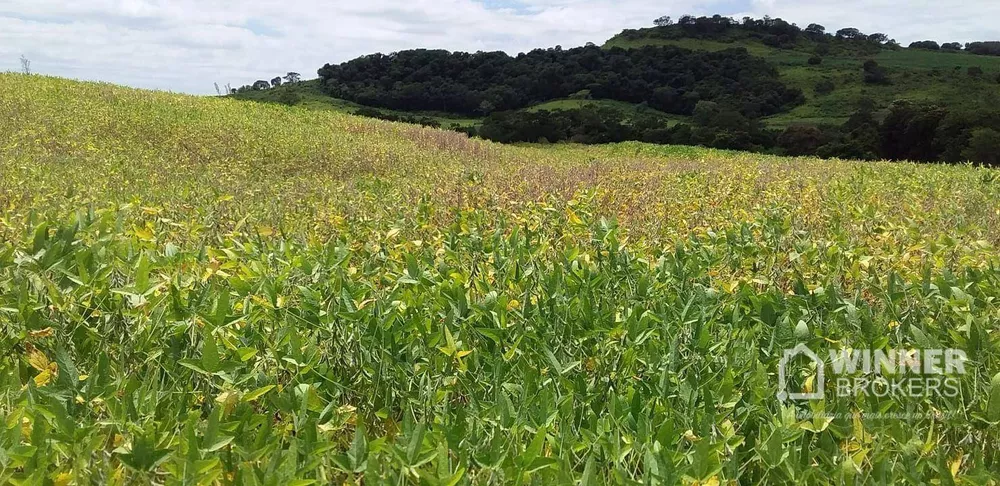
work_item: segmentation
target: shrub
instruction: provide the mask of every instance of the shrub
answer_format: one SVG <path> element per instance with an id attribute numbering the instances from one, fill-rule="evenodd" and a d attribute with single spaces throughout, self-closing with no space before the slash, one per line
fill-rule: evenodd
<path id="1" fill-rule="evenodd" d="M 793 125 L 784 130 L 777 140 L 779 146 L 783 148 L 788 155 L 798 156 L 803 155 L 808 155 L 816 153 L 817 149 L 824 144 L 824 138 L 822 132 L 814 126 L 798 125 Z"/>
<path id="2" fill-rule="evenodd" d="M 1000 132 L 991 128 L 980 128 L 973 131 L 969 140 L 967 148 L 962 152 L 962 156 L 969 161 L 976 162 L 991 166 L 996 166 L 1000 165 Z"/>
<path id="3" fill-rule="evenodd" d="M 884 85 L 891 84 L 891 80 L 889 79 L 887 71 L 876 62 L 873 60 L 867 60 L 863 66 L 863 79 L 865 83 L 872 84 L 880 84 Z"/>
<path id="4" fill-rule="evenodd" d="M 817 83 L 814 89 L 816 94 L 823 95 L 829 94 L 835 90 L 836 86 L 833 81 L 828 79 L 824 79 Z"/>

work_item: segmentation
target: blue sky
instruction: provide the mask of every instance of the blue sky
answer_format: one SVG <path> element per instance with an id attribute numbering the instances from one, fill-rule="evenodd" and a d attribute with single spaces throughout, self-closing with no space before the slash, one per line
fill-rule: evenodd
<path id="1" fill-rule="evenodd" d="M 804 25 L 817 21 L 832 30 L 850 25 L 867 32 L 883 31 L 903 43 L 929 38 L 942 41 L 1000 40 L 1000 2 L 995 0 L 937 1 L 915 0 L 718 0 L 710 1 L 672 0 L 660 3 L 647 0 L 373 0 L 366 2 L 333 0 L 245 0 L 239 1 L 203 0 L 1 0 L 0 5 L 0 70 L 17 70 L 22 53 L 31 60 L 34 72 L 199 94 L 214 94 L 213 83 L 242 85 L 295 70 L 310 78 L 322 64 L 340 62 L 369 53 L 424 47 L 471 51 L 500 50 L 515 53 L 538 47 L 582 45 L 587 42 L 601 43 L 623 29 L 647 26 L 659 15 L 708 15 L 716 13 L 738 17 L 771 15 Z"/>

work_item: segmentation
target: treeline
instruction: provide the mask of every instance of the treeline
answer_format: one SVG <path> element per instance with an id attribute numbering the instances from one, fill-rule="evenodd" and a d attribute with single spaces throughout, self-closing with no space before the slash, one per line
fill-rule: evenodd
<path id="1" fill-rule="evenodd" d="M 364 107 L 354 111 L 355 115 L 378 119 L 388 121 L 415 124 L 430 127 L 437 128 L 441 127 L 441 123 L 436 119 L 427 116 L 411 115 L 401 115 L 384 112 L 374 108 Z"/>
<path id="2" fill-rule="evenodd" d="M 964 50 L 970 53 L 980 55 L 1000 56 L 1000 41 L 988 41 L 984 42 L 972 42 L 964 44 Z M 939 45 L 936 41 L 927 40 L 914 42 L 908 46 L 911 48 L 957 52 L 963 50 L 963 45 L 957 42 L 945 43 Z"/>
<path id="3" fill-rule="evenodd" d="M 669 39 L 695 38 L 722 41 L 731 41 L 743 38 L 756 38 L 766 45 L 781 48 L 791 48 L 802 38 L 823 44 L 838 44 L 852 49 L 872 52 L 882 48 L 897 49 L 900 45 L 884 33 L 865 33 L 856 28 L 846 27 L 829 34 L 824 26 L 813 23 L 803 28 L 778 18 L 765 17 L 761 19 L 746 17 L 739 20 L 719 15 L 698 17 L 686 15 L 675 21 L 669 16 L 660 17 L 654 21 L 655 28 L 637 29 L 627 29 L 620 34 L 621 38 L 633 40 L 654 38 Z M 1000 56 L 1000 41 L 966 42 L 964 50 L 972 54 Z M 963 51 L 963 44 L 956 42 L 940 43 L 930 40 L 909 43 L 910 48 L 955 52 Z"/>
<path id="4" fill-rule="evenodd" d="M 645 140 L 646 134 L 666 129 L 668 120 L 661 116 L 643 113 L 627 113 L 621 110 L 597 105 L 587 105 L 577 109 L 563 110 L 525 110 L 494 113 L 485 119 L 479 129 L 465 129 L 467 133 L 503 143 L 532 142 L 550 142 L 567 141 L 586 144 L 614 143 L 629 140 Z"/>
<path id="5" fill-rule="evenodd" d="M 1000 111 L 955 111 L 939 105 L 896 102 L 890 107 L 884 120 L 879 122 L 874 115 L 874 102 L 865 103 L 844 124 L 837 126 L 794 125 L 782 130 L 768 130 L 758 121 L 717 103 L 702 100 L 696 108 L 691 122 L 668 126 L 667 120 L 652 114 L 627 114 L 617 110 L 596 106 L 586 106 L 576 110 L 498 112 L 486 118 L 479 130 L 465 130 L 473 135 L 500 142 L 552 142 L 567 141 L 591 144 L 636 140 L 652 143 L 689 145 L 797 156 L 836 157 L 863 160 L 881 159 L 955 163 L 969 161 L 1000 167 Z"/>
<path id="6" fill-rule="evenodd" d="M 257 91 L 262 91 L 281 86 L 283 83 L 288 84 L 295 84 L 301 82 L 301 74 L 294 72 L 289 72 L 284 76 L 276 76 L 269 81 L 265 80 L 258 80 L 250 85 L 244 85 L 238 88 L 231 88 L 230 93 L 226 94 L 239 94 Z"/>
<path id="7" fill-rule="evenodd" d="M 593 45 L 565 50 L 561 48 L 539 49 L 513 57 L 501 52 L 453 53 L 441 50 L 412 50 L 389 54 L 373 54 L 338 65 L 326 65 L 318 71 L 324 91 L 332 96 L 369 106 L 405 111 L 438 111 L 471 115 L 484 115 L 521 108 L 586 92 L 589 97 L 637 103 L 646 102 L 651 107 L 667 113 L 690 115 L 699 101 L 715 101 L 735 107 L 746 116 L 757 117 L 777 113 L 803 101 L 802 93 L 781 83 L 775 68 L 762 59 L 751 56 L 743 48 L 714 52 L 699 52 L 673 47 L 653 47 L 605 50 Z"/>
<path id="8" fill-rule="evenodd" d="M 826 28 L 818 24 L 811 24 L 804 28 L 778 18 L 765 17 L 761 19 L 746 17 L 739 20 L 724 16 L 700 17 L 686 15 L 679 18 L 676 22 L 669 16 L 660 17 L 653 22 L 657 27 L 644 29 L 628 29 L 622 32 L 619 37 L 630 40 L 655 38 L 670 39 L 695 38 L 716 40 L 725 42 L 745 38 L 756 38 L 766 45 L 781 48 L 791 48 L 802 38 L 822 43 L 836 43 L 847 45 L 853 49 L 876 51 L 884 46 L 892 48 L 898 47 L 898 43 L 883 33 L 863 33 L 859 29 L 851 27 L 842 28 L 834 33 L 827 33 Z"/>
<path id="9" fill-rule="evenodd" d="M 1000 56 L 1000 41 L 989 41 L 985 42 L 972 42 L 966 44 L 966 51 L 976 54 L 983 55 Z"/>

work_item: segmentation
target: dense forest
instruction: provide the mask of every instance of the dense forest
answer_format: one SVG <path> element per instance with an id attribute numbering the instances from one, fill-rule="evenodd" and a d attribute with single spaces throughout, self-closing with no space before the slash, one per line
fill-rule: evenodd
<path id="1" fill-rule="evenodd" d="M 714 101 L 734 107 L 746 116 L 758 117 L 776 113 L 801 101 L 802 93 L 781 83 L 776 70 L 765 61 L 751 56 L 743 48 L 715 52 L 699 52 L 673 47 L 646 47 L 638 49 L 604 49 L 590 45 L 572 49 L 539 49 L 513 57 L 501 52 L 455 53 L 438 50 L 413 50 L 387 54 L 373 54 L 339 65 L 327 65 L 318 71 L 324 88 L 331 96 L 370 106 L 399 110 L 431 110 L 471 115 L 518 109 L 549 100 L 577 96 L 641 103 L 664 112 L 685 115 L 691 115 L 699 101 Z"/>

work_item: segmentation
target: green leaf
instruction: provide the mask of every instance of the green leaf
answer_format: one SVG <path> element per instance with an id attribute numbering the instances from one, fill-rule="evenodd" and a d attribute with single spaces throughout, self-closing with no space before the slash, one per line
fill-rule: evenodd
<path id="1" fill-rule="evenodd" d="M 275 388 L 275 385 L 266 385 L 268 386 L 261 387 L 244 395 L 241 399 L 245 402 L 251 402 L 261 397 L 269 392 Z"/>
<path id="2" fill-rule="evenodd" d="M 32 254 L 38 254 L 45 246 L 45 245 L 48 240 L 48 224 L 43 222 L 35 230 L 32 245 Z"/>
<path id="3" fill-rule="evenodd" d="M 177 362 L 182 366 L 190 369 L 200 374 L 204 375 L 209 376 L 213 374 L 199 366 L 200 362 L 195 361 L 188 359 L 183 359 Z"/>
<path id="4" fill-rule="evenodd" d="M 551 365 L 553 369 L 557 374 L 561 375 L 563 371 L 561 363 L 559 361 L 552 351 L 548 347 L 543 345 L 542 350 L 545 357 Z"/>
<path id="5" fill-rule="evenodd" d="M 225 437 L 217 441 L 213 444 L 206 448 L 205 449 L 206 452 L 215 452 L 223 448 L 233 442 L 236 437 Z"/>
<path id="6" fill-rule="evenodd" d="M 63 345 L 57 345 L 55 360 L 59 370 L 57 380 L 57 385 L 59 389 L 64 390 L 75 391 L 79 385 L 79 374 L 75 365 L 69 353 Z"/>
<path id="7" fill-rule="evenodd" d="M 593 455 L 590 455 L 587 460 L 585 468 L 583 474 L 581 478 L 580 486 L 597 486 L 596 474 L 596 470 L 595 461 Z"/>
<path id="8" fill-rule="evenodd" d="M 259 350 L 255 348 L 244 347 L 238 349 L 238 354 L 241 362 L 246 362 L 252 359 L 258 354 Z"/>
<path id="9" fill-rule="evenodd" d="M 149 286 L 149 281 L 150 265 L 144 252 L 140 257 L 137 266 L 135 280 L 135 284 L 136 290 L 140 293 L 145 293 Z"/>
<path id="10" fill-rule="evenodd" d="M 800 341 L 804 341 L 809 339 L 811 335 L 811 332 L 808 325 L 804 320 L 800 320 L 797 325 L 794 332 L 796 338 Z"/>
<path id="11" fill-rule="evenodd" d="M 542 453 L 546 437 L 546 429 L 543 427 L 538 430 L 533 439 L 526 448 L 520 458 L 522 465 L 527 466 L 534 462 L 536 458 L 540 457 Z"/>
<path id="12" fill-rule="evenodd" d="M 353 472 L 358 473 L 364 472 L 367 467 L 367 440 L 365 434 L 365 429 L 364 425 L 359 423 L 356 427 L 353 441 L 350 449 L 348 450 L 347 455 Z"/>
<path id="13" fill-rule="evenodd" d="M 769 326 L 772 326 L 776 323 L 777 319 L 773 306 L 769 302 L 765 302 L 761 307 L 760 318 L 763 323 Z"/>
<path id="14" fill-rule="evenodd" d="M 991 379 L 991 389 L 987 409 L 987 419 L 992 422 L 1000 422 L 1000 372 Z"/>
<path id="15" fill-rule="evenodd" d="M 218 347 L 212 332 L 206 330 L 202 350 L 202 355 L 201 364 L 204 369 L 211 373 L 219 372 L 220 366 L 220 361 Z"/>

